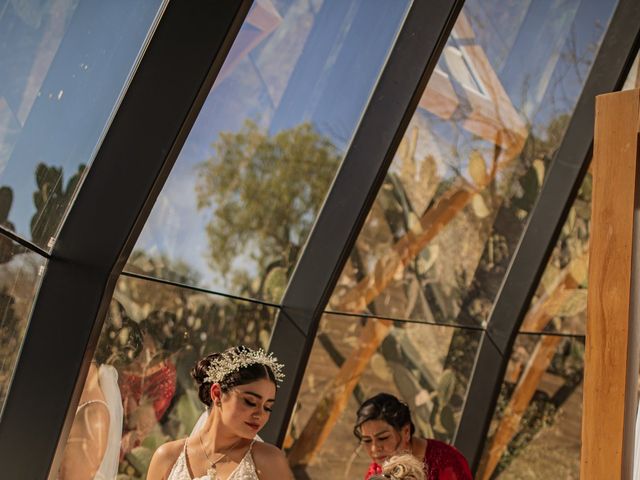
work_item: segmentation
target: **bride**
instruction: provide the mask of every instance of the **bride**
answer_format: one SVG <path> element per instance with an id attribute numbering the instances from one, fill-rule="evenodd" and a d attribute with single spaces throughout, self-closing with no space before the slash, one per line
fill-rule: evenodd
<path id="1" fill-rule="evenodd" d="M 267 422 L 275 399 L 276 385 L 283 380 L 282 365 L 270 354 L 266 354 L 262 349 L 254 350 L 242 346 L 231 348 L 221 353 L 215 353 L 200 360 L 192 370 L 193 377 L 199 385 L 199 398 L 207 407 L 209 414 L 202 427 L 194 430 L 188 438 L 165 443 L 154 454 L 149 468 L 147 480 L 293 480 L 293 476 L 283 452 L 274 446 L 255 440 L 256 435 Z"/>

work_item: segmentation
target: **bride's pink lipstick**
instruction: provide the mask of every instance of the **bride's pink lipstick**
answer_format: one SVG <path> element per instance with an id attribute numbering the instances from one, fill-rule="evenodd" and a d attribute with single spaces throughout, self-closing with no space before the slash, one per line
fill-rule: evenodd
<path id="1" fill-rule="evenodd" d="M 246 422 L 244 423 L 252 429 L 257 431 L 258 429 L 259 431 L 260 426 L 259 424 L 249 423 L 251 422 Z"/>

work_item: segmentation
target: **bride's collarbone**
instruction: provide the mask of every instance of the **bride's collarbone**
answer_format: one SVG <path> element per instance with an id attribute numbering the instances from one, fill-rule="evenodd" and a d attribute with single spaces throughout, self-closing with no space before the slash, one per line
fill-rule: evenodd
<path id="1" fill-rule="evenodd" d="M 214 466 L 219 479 L 225 480 L 231 476 L 249 453 L 251 441 L 243 442 L 229 451 L 224 453 L 216 452 L 210 452 L 208 459 L 197 439 L 189 438 L 187 448 L 187 461 L 190 472 L 193 478 L 199 478 L 207 475 L 208 471 Z"/>

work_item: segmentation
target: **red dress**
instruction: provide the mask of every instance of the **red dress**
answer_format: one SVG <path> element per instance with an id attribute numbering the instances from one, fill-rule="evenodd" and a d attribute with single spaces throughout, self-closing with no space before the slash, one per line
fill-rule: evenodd
<path id="1" fill-rule="evenodd" d="M 120 386 L 123 403 L 127 404 L 130 397 L 135 403 L 135 405 L 139 405 L 143 397 L 152 402 L 156 418 L 159 421 L 162 417 L 170 405 L 176 390 L 177 377 L 175 365 L 169 360 L 165 360 L 162 365 L 150 374 L 145 376 L 134 373 L 126 372 L 121 373 L 119 385 Z"/>
<path id="2" fill-rule="evenodd" d="M 443 442 L 432 439 L 428 439 L 424 459 L 425 471 L 427 475 L 427 480 L 472 480 L 472 475 L 467 462 L 463 455 L 453 447 Z M 364 479 L 367 480 L 373 475 L 382 473 L 382 467 L 373 461 Z"/>

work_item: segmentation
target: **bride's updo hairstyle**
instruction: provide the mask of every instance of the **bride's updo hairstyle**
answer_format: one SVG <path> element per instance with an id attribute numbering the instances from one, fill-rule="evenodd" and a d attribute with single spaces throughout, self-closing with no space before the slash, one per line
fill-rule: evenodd
<path id="1" fill-rule="evenodd" d="M 219 383 L 222 393 L 226 393 L 235 387 L 251 383 L 263 379 L 268 379 L 277 387 L 283 376 L 281 372 L 282 365 L 277 363 L 277 359 L 267 354 L 260 349 L 256 351 L 243 346 L 229 348 L 222 352 L 211 354 L 199 360 L 190 372 L 192 376 L 198 385 L 198 391 L 199 399 L 208 407 L 212 407 L 212 400 L 210 392 L 213 383 Z"/>
<path id="2" fill-rule="evenodd" d="M 413 436 L 415 432 L 415 427 L 411 419 L 410 411 L 406 403 L 402 402 L 396 397 L 387 393 L 380 393 L 364 401 L 357 411 L 357 415 L 353 433 L 360 440 L 362 440 L 361 431 L 361 427 L 365 422 L 373 420 L 381 420 L 386 422 L 399 432 L 406 424 L 410 424 L 410 435 Z"/>

